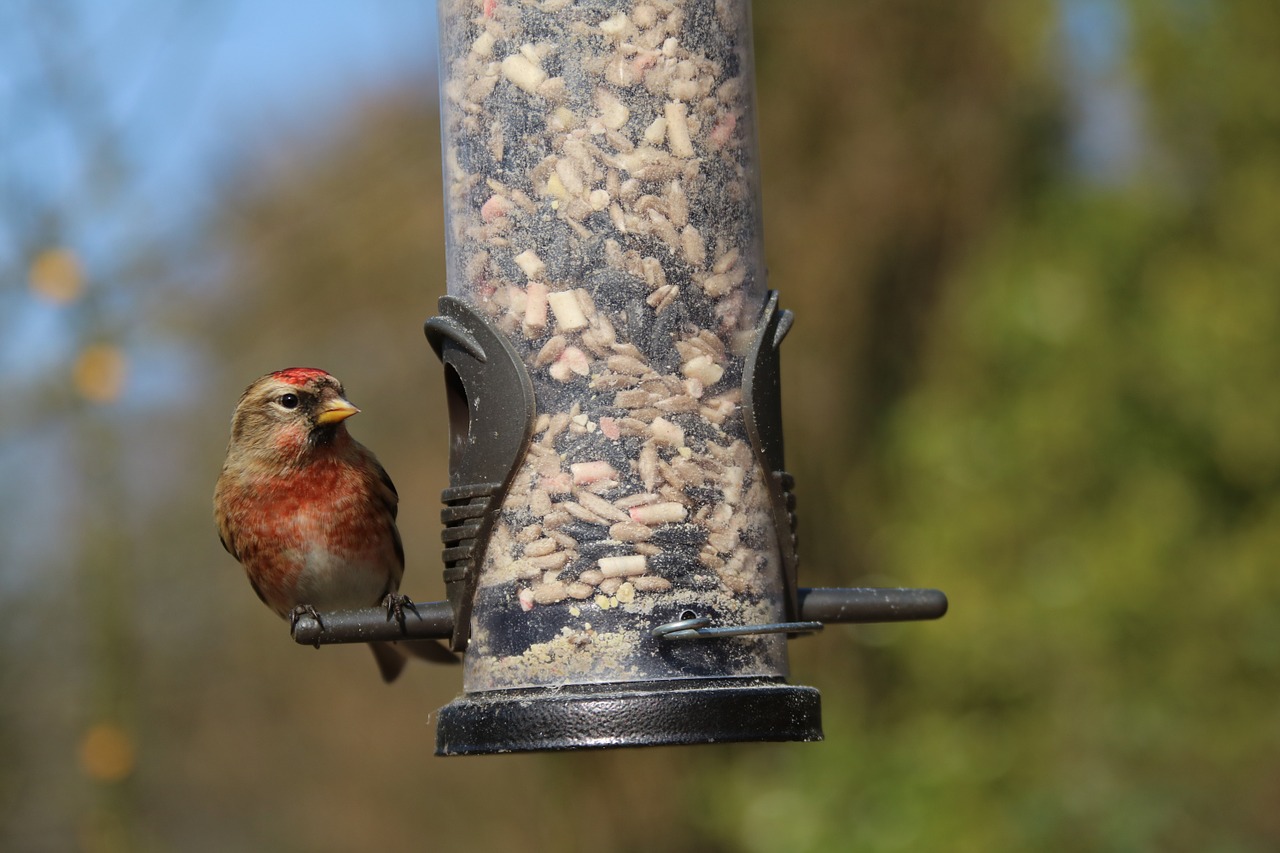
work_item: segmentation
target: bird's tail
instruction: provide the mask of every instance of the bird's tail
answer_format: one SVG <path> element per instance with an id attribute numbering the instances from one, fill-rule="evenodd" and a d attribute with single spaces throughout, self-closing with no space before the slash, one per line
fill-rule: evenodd
<path id="1" fill-rule="evenodd" d="M 430 662 L 455 664 L 459 662 L 459 658 L 435 640 L 411 640 L 398 642 L 373 642 L 369 643 L 384 682 L 391 683 L 400 675 L 410 655 Z"/>
<path id="2" fill-rule="evenodd" d="M 404 653 L 391 643 L 383 642 L 372 642 L 368 644 L 372 651 L 384 682 L 391 683 L 397 678 L 403 669 L 407 660 Z"/>

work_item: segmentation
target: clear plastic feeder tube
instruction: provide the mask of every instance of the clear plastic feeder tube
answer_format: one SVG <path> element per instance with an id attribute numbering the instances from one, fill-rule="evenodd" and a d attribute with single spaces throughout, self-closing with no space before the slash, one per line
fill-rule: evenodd
<path id="1" fill-rule="evenodd" d="M 749 4 L 742 0 L 440 0 L 448 290 L 480 311 L 511 341 L 533 381 L 537 411 L 533 440 L 504 501 L 481 565 L 463 677 L 467 692 L 567 684 L 786 674 L 785 638 L 775 634 L 711 641 L 658 640 L 651 629 L 694 614 L 719 625 L 761 625 L 783 621 L 782 571 L 765 476 L 749 444 L 741 407 L 743 366 L 766 295 L 762 257 Z"/>

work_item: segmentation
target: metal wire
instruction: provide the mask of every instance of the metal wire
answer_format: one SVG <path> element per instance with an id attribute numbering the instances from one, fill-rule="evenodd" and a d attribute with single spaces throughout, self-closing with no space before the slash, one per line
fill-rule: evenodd
<path id="1" fill-rule="evenodd" d="M 822 630 L 823 624 L 815 621 L 772 623 L 757 625 L 736 625 L 712 627 L 709 616 L 694 616 L 663 624 L 652 629 L 651 634 L 654 638 L 666 640 L 708 639 L 782 633 L 789 634 L 808 634 Z"/>

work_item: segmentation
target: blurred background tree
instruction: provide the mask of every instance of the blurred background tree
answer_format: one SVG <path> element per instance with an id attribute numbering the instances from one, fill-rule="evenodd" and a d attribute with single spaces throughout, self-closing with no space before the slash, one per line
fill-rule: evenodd
<path id="1" fill-rule="evenodd" d="M 1280 582 L 1271 564 L 1280 544 L 1280 396 L 1272 390 L 1280 358 L 1280 149 L 1280 13 L 1271 2 L 836 0 L 755 3 L 767 250 L 772 284 L 798 316 L 783 368 L 790 463 L 799 481 L 805 583 L 934 585 L 949 591 L 953 610 L 940 624 L 843 628 L 792 645 L 794 679 L 823 689 L 826 743 L 434 760 L 430 713 L 458 691 L 457 673 L 421 668 L 388 691 L 359 649 L 302 650 L 258 603 L 211 530 L 209 499 L 236 394 L 256 375 L 287 364 L 312 363 L 337 372 L 366 413 L 353 428 L 382 458 L 400 486 L 410 594 L 440 598 L 436 498 L 446 479 L 438 368 L 419 331 L 443 288 L 438 134 L 429 9 L 393 0 L 345 15 L 382 22 L 368 30 L 284 3 L 275 13 L 138 1 L 107 15 L 80 1 L 15 4 L 0 12 L 0 211 L 0 382 L 0 848 L 18 850 L 360 849 L 385 844 L 584 850 L 1273 850 L 1279 845 L 1280 739 L 1272 699 L 1280 674 Z M 190 134 L 222 100 L 233 103 L 192 160 Z M 248 33 L 265 45 L 255 65 L 226 68 Z"/>

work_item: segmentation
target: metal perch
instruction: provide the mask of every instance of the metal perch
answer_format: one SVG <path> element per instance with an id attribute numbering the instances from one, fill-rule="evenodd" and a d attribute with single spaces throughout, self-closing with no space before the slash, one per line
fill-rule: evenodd
<path id="1" fill-rule="evenodd" d="M 798 592 L 800 621 L 827 624 L 879 623 L 938 619 L 948 611 L 948 600 L 943 592 L 933 589 L 895 588 L 801 588 Z M 378 607 L 358 610 L 323 613 L 319 622 L 313 617 L 303 614 L 292 628 L 293 640 L 304 645 L 324 645 L 412 639 L 449 639 L 453 634 L 454 622 L 451 604 L 446 601 L 416 603 L 415 609 L 405 608 L 403 625 L 387 616 L 385 608 Z"/>

